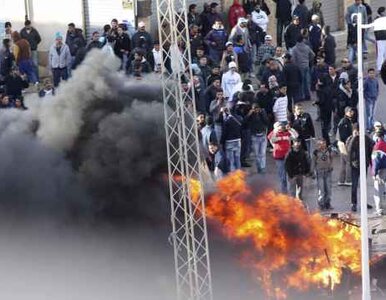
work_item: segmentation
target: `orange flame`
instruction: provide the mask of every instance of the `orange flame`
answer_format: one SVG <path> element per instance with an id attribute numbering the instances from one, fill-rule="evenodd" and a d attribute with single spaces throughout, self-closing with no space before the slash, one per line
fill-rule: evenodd
<path id="1" fill-rule="evenodd" d="M 206 212 L 207 218 L 220 223 L 223 234 L 230 240 L 252 244 L 242 255 L 242 261 L 251 268 L 257 276 L 268 296 L 277 299 L 286 299 L 286 294 L 282 287 L 305 291 L 313 287 L 333 288 L 340 283 L 344 266 L 348 268 L 355 273 L 359 273 L 361 260 L 360 251 L 360 228 L 347 224 L 338 220 L 326 218 L 317 213 L 313 214 L 308 213 L 301 202 L 288 196 L 271 191 L 267 191 L 255 196 L 245 181 L 246 175 L 243 171 L 237 171 L 216 183 L 217 192 L 206 197 Z M 191 186 L 193 202 L 199 194 L 201 187 L 198 181 L 191 181 Z"/>

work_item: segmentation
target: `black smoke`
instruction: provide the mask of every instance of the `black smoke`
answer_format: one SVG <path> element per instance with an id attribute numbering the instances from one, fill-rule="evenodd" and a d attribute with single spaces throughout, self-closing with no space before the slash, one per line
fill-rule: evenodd
<path id="1" fill-rule="evenodd" d="M 60 86 L 55 96 L 51 96 L 41 99 L 36 96 L 30 96 L 26 98 L 27 111 L 5 110 L 0 111 L 0 189 L 1 199 L 0 204 L 15 213 L 31 214 L 35 213 L 51 215 L 69 215 L 115 218 L 146 218 L 165 217 L 168 210 L 167 193 L 165 189 L 166 153 L 162 91 L 159 78 L 149 77 L 141 81 L 127 78 L 124 74 L 117 72 L 118 66 L 117 60 L 99 51 L 95 51 L 88 56 L 83 65 L 76 70 L 70 80 Z"/>

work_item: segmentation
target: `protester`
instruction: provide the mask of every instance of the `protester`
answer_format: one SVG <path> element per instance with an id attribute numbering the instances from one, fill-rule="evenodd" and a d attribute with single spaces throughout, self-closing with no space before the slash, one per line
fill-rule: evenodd
<path id="1" fill-rule="evenodd" d="M 225 47 L 224 47 L 227 40 L 228 36 L 224 28 L 223 24 L 221 20 L 216 20 L 213 25 L 211 30 L 209 32 L 205 37 L 204 40 L 209 49 L 209 56 L 211 60 L 215 63 L 220 63 L 221 58 L 223 51 Z"/>
<path id="2" fill-rule="evenodd" d="M 376 214 L 381 215 L 384 213 L 385 203 L 384 199 L 384 195 L 386 191 L 385 187 L 386 183 L 386 144 L 383 129 L 375 132 L 376 137 L 377 139 L 374 146 L 372 154 L 372 168 L 374 183 L 374 199 Z"/>
<path id="3" fill-rule="evenodd" d="M 267 32 L 267 28 L 269 23 L 269 20 L 267 15 L 265 11 L 261 9 L 261 6 L 258 1 L 258 3 L 254 9 L 251 13 L 252 20 L 255 24 L 261 28 L 262 28 L 263 32 Z"/>
<path id="4" fill-rule="evenodd" d="M 53 79 L 54 87 L 58 87 L 61 80 L 68 80 L 68 73 L 72 63 L 72 56 L 69 47 L 63 42 L 63 38 L 60 33 L 56 33 L 55 38 L 55 43 L 51 47 L 49 53 L 49 57 L 48 62 L 51 69 L 53 75 Z"/>
<path id="5" fill-rule="evenodd" d="M 70 51 L 71 57 L 71 65 L 68 69 L 69 75 L 71 74 L 71 70 L 75 60 L 75 58 L 79 51 L 86 46 L 86 42 L 81 29 L 76 27 L 74 23 L 69 23 L 65 41 L 65 43 L 68 47 Z"/>
<path id="6" fill-rule="evenodd" d="M 229 163 L 229 168 L 230 172 L 234 171 L 241 168 L 241 137 L 242 123 L 243 121 L 241 117 L 232 112 L 227 108 L 224 111 L 225 117 L 224 115 L 222 138 L 222 144 L 224 148 L 226 158 Z"/>
<path id="7" fill-rule="evenodd" d="M 38 72 L 39 61 L 38 52 L 37 50 L 38 46 L 41 42 L 41 38 L 39 33 L 32 25 L 30 20 L 26 20 L 24 24 L 25 26 L 20 32 L 20 34 L 21 38 L 26 39 L 29 43 L 31 51 L 32 60 L 36 69 L 35 70 L 37 79 L 39 77 Z"/>
<path id="8" fill-rule="evenodd" d="M 292 5 L 290 0 L 273 0 L 276 4 L 276 14 L 275 16 L 277 20 L 276 32 L 277 40 L 277 46 L 282 46 L 283 33 L 285 28 L 290 24 L 292 16 L 291 15 L 291 5 Z"/>
<path id="9" fill-rule="evenodd" d="M 230 71 L 228 71 L 222 75 L 221 86 L 224 92 L 224 97 L 229 101 L 227 102 L 232 102 L 233 100 L 233 96 L 236 92 L 237 90 L 236 89 L 238 85 L 238 84 L 242 83 L 240 74 L 237 71 L 237 66 L 235 62 L 230 62 L 228 66 L 229 70 Z"/>
<path id="10" fill-rule="evenodd" d="M 364 82 L 364 96 L 365 100 L 367 124 L 366 129 L 370 132 L 373 127 L 374 119 L 374 114 L 376 106 L 377 99 L 379 95 L 379 85 L 374 68 L 370 68 L 368 71 L 368 75 Z"/>
<path id="11" fill-rule="evenodd" d="M 44 80 L 43 85 L 43 90 L 42 88 L 39 92 L 39 97 L 43 98 L 44 97 L 53 95 L 52 96 L 56 95 L 55 94 L 55 89 L 52 84 L 51 80 L 47 78 L 47 79 Z"/>
<path id="12" fill-rule="evenodd" d="M 273 147 L 273 157 L 275 161 L 279 183 L 280 185 L 280 191 L 283 193 L 287 193 L 288 189 L 287 181 L 287 177 L 285 167 L 285 159 L 287 155 L 291 148 L 291 141 L 297 138 L 297 133 L 288 125 L 284 122 L 276 122 L 274 125 L 274 129 L 269 133 L 268 138 Z"/>
<path id="13" fill-rule="evenodd" d="M 310 13 L 306 5 L 305 4 L 305 0 L 298 0 L 298 3 L 293 12 L 293 15 L 299 17 L 299 24 L 302 29 L 308 27 L 310 17 Z"/>
<path id="14" fill-rule="evenodd" d="M 241 18 L 244 18 L 246 15 L 246 13 L 243 7 L 239 2 L 238 0 L 234 0 L 232 5 L 230 7 L 228 15 L 228 19 L 229 27 L 232 28 L 238 24 L 238 20 Z"/>
<path id="15" fill-rule="evenodd" d="M 302 144 L 302 148 L 308 152 L 309 157 L 311 157 L 312 151 L 311 146 L 312 148 L 312 141 L 315 137 L 315 131 L 312 119 L 310 114 L 304 111 L 304 106 L 300 103 L 294 105 L 294 113 L 289 117 L 289 122 L 294 130 L 298 133 L 298 137 Z"/>
<path id="16" fill-rule="evenodd" d="M 320 139 L 317 144 L 317 149 L 313 150 L 312 161 L 312 170 L 316 176 L 318 191 L 318 205 L 320 210 L 329 210 L 334 208 L 331 206 L 332 194 L 332 180 L 333 162 L 333 158 L 331 148 L 327 147 L 327 143 L 324 139 Z"/>
<path id="17" fill-rule="evenodd" d="M 256 159 L 256 168 L 258 173 L 264 174 L 266 171 L 266 160 L 267 138 L 267 133 L 269 125 L 268 117 L 266 111 L 262 108 L 256 103 L 254 103 L 250 111 L 249 111 L 245 121 L 248 125 L 251 131 L 251 135 L 252 147 L 255 153 Z"/>
<path id="18" fill-rule="evenodd" d="M 347 143 L 346 145 L 347 140 L 352 134 L 352 125 L 353 111 L 351 107 L 345 107 L 345 114 L 341 121 L 339 122 L 338 127 L 337 135 L 338 147 L 340 152 L 341 162 L 341 168 L 338 183 L 339 186 L 351 186 L 351 168 L 349 158 L 349 154 L 347 148 Z"/>
<path id="19" fill-rule="evenodd" d="M 351 176 L 352 180 L 351 191 L 351 210 L 356 213 L 357 209 L 357 191 L 359 183 L 360 171 L 360 159 L 359 136 L 359 128 L 358 124 L 353 124 L 352 129 L 352 135 L 346 140 L 347 148 L 348 162 L 351 168 Z M 371 159 L 373 144 L 372 140 L 365 134 L 365 160 L 366 170 L 361 170 L 366 172 L 366 174 L 371 161 Z"/>
<path id="20" fill-rule="evenodd" d="M 303 181 L 304 177 L 310 173 L 310 160 L 308 155 L 306 151 L 302 147 L 302 143 L 301 139 L 297 138 L 293 142 L 292 148 L 287 155 L 285 159 L 285 169 L 288 176 L 288 179 L 290 195 L 300 200 L 303 200 L 302 194 L 303 190 Z"/>
<path id="21" fill-rule="evenodd" d="M 36 71 L 36 67 L 34 65 L 32 58 L 31 50 L 29 42 L 25 39 L 21 38 L 20 34 L 16 31 L 12 31 L 12 39 L 14 44 L 13 47 L 13 53 L 15 60 L 16 64 L 19 68 L 20 72 L 27 75 L 29 82 L 33 84 L 38 85 L 39 81 Z"/>

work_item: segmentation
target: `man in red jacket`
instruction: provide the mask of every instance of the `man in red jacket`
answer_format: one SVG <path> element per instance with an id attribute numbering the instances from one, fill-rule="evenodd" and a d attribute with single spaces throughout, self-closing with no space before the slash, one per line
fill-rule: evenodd
<path id="1" fill-rule="evenodd" d="M 280 182 L 280 188 L 282 193 L 287 193 L 287 179 L 285 167 L 285 159 L 287 155 L 291 148 L 291 141 L 297 138 L 298 136 L 297 132 L 288 125 L 283 122 L 277 122 L 274 124 L 274 128 L 268 136 L 268 140 L 269 140 L 273 147 L 273 157 L 275 161 L 277 169 L 279 182 Z"/>
<path id="2" fill-rule="evenodd" d="M 242 17 L 245 17 L 246 14 L 244 9 L 242 5 L 240 4 L 238 0 L 234 0 L 233 4 L 232 5 L 229 10 L 228 19 L 229 24 L 230 28 L 233 28 L 236 24 L 237 26 L 238 19 Z"/>

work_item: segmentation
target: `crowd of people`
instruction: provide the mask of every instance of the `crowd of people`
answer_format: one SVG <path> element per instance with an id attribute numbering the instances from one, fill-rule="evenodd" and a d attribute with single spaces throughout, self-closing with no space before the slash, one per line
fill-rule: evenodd
<path id="1" fill-rule="evenodd" d="M 339 154 L 341 163 L 338 185 L 352 187 L 352 210 L 357 211 L 356 197 L 359 174 L 358 111 L 358 72 L 355 66 L 357 55 L 357 13 L 361 14 L 363 23 L 367 23 L 377 18 L 386 18 L 385 7 L 375 8 L 360 0 L 347 8 L 345 18 L 347 26 L 347 57 L 336 58 L 336 42 L 323 16 L 322 1 L 314 0 L 311 9 L 306 8 L 306 0 L 299 0 L 294 7 L 291 0 L 273 0 L 277 4 L 274 17 L 264 0 L 245 0 L 242 4 L 234 0 L 225 19 L 218 3 L 205 3 L 200 13 L 196 4 L 190 4 L 187 14 L 189 43 L 179 42 L 178 46 L 182 53 L 189 46 L 191 55 L 192 80 L 185 76 L 180 84 L 194 98 L 202 152 L 208 167 L 216 179 L 229 172 L 242 168 L 250 168 L 252 160 L 259 174 L 267 173 L 267 151 L 272 153 L 275 164 L 281 191 L 302 199 L 303 180 L 305 176 L 315 177 L 318 189 L 318 203 L 321 210 L 331 209 L 333 160 Z M 0 51 L 0 108 L 11 108 L 26 109 L 23 102 L 23 90 L 33 85 L 40 87 L 39 96 L 53 95 L 62 80 L 67 80 L 91 49 L 98 48 L 119 58 L 121 62 L 120 70 L 140 81 L 148 73 L 173 72 L 172 65 L 167 59 L 163 61 L 162 51 L 167 49 L 167 42 L 160 43 L 147 31 L 145 22 L 139 22 L 136 32 L 129 29 L 126 23 L 119 23 L 117 19 L 112 19 L 110 23 L 92 34 L 88 42 L 82 30 L 73 23 L 69 23 L 66 35 L 57 32 L 48 54 L 48 67 L 53 77 L 41 81 L 39 77 L 37 48 L 42 39 L 38 31 L 28 19 L 20 32 L 13 29 L 10 21 L 5 23 L 5 34 Z M 371 161 L 377 186 L 375 200 L 377 214 L 382 214 L 380 203 L 381 191 L 386 175 L 386 147 L 383 136 L 383 126 L 373 119 L 379 92 L 379 79 L 382 68 L 386 69 L 385 33 L 372 40 L 370 32 L 366 31 L 363 46 L 365 58 L 368 52 L 368 43 L 374 43 L 379 48 L 376 67 L 367 69 L 364 90 L 368 138 L 368 165 Z M 317 107 L 318 115 L 315 121 L 307 110 L 307 101 Z M 276 25 L 276 42 L 267 28 L 275 19 Z M 319 120 L 321 129 L 318 133 L 313 124 Z M 312 148 L 315 138 L 317 146 Z"/>

